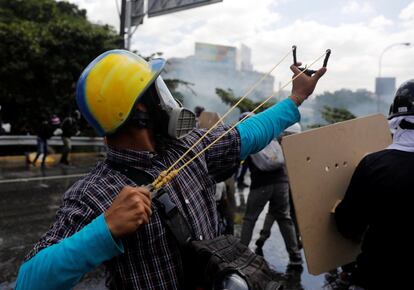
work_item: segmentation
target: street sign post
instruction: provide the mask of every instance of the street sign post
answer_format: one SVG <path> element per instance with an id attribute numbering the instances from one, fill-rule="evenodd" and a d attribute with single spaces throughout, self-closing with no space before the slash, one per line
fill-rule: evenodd
<path id="1" fill-rule="evenodd" d="M 137 26 L 141 24 L 143 24 L 143 19 L 145 15 L 144 10 L 144 0 L 131 0 L 131 26 Z"/>
<path id="2" fill-rule="evenodd" d="M 175 12 L 189 9 L 215 3 L 223 1 L 221 0 L 148 0 L 148 17 L 153 17 L 167 14 Z"/>
<path id="3" fill-rule="evenodd" d="M 202 6 L 219 2 L 223 0 L 121 0 L 120 30 L 121 37 L 124 38 L 126 29 L 127 37 L 123 44 L 129 51 L 131 38 L 136 29 L 136 28 L 132 31 L 132 27 L 136 27 L 142 23 L 145 16 L 154 17 Z"/>

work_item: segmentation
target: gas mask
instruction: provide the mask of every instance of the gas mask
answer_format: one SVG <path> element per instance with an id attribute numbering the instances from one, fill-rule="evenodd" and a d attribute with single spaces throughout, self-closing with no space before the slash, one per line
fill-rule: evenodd
<path id="1" fill-rule="evenodd" d="M 185 108 L 176 100 L 174 98 L 163 80 L 161 76 L 159 76 L 154 83 L 156 91 L 158 95 L 161 109 L 168 115 L 168 130 L 167 132 L 169 136 L 175 139 L 179 139 L 182 138 L 192 131 L 196 126 L 196 119 L 195 115 L 192 111 Z"/>

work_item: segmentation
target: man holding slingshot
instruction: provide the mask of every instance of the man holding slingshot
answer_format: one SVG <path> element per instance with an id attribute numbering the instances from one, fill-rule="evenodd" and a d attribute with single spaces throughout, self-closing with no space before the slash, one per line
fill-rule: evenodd
<path id="1" fill-rule="evenodd" d="M 229 177 L 241 160 L 263 148 L 286 128 L 300 120 L 298 106 L 312 94 L 319 79 L 326 71 L 325 67 L 313 72 L 310 77 L 298 62 L 291 66 L 294 76 L 291 81 L 293 85 L 291 97 L 235 126 L 217 126 L 208 131 L 195 129 L 195 114 L 176 103 L 160 75 L 166 60 L 156 59 L 147 62 L 129 51 L 113 50 L 98 56 L 83 72 L 78 81 L 76 96 L 79 109 L 84 117 L 100 136 L 104 136 L 108 147 L 107 158 L 69 188 L 64 195 L 63 202 L 51 227 L 34 246 L 19 271 L 16 289 L 69 289 L 75 286 L 82 276 L 104 262 L 109 273 L 108 284 L 111 289 L 181 289 L 180 256 L 172 235 L 166 228 L 160 216 L 160 207 L 150 199 L 157 196 L 158 189 L 162 188 L 168 197 L 186 219 L 191 230 L 192 239 L 201 240 L 214 238 L 218 235 L 216 209 L 214 197 L 215 184 Z M 143 172 L 148 183 L 152 182 L 152 186 L 138 187 L 127 175 L 128 168 Z"/>

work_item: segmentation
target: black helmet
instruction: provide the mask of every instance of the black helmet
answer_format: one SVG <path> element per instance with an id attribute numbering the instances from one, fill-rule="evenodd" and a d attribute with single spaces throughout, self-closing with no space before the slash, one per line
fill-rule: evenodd
<path id="1" fill-rule="evenodd" d="M 394 100 L 390 108 L 388 119 L 391 119 L 399 116 L 414 115 L 414 79 L 406 82 L 401 85 L 396 92 Z"/>
<path id="2" fill-rule="evenodd" d="M 194 114 L 195 112 L 196 117 L 199 117 L 201 114 L 205 109 L 205 108 L 200 106 L 196 106 L 194 109 Z"/>

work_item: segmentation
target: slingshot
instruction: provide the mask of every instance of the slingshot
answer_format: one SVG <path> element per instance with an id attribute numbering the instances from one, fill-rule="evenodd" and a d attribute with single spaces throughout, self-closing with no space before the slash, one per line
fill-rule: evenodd
<path id="1" fill-rule="evenodd" d="M 203 135 L 176 161 L 166 170 L 160 173 L 158 177 L 154 180 L 152 184 L 147 185 L 147 187 L 151 192 L 151 196 L 155 197 L 159 189 L 161 188 L 177 175 L 183 169 L 221 139 L 232 130 L 240 123 L 250 116 L 247 115 L 232 126 L 220 136 L 201 151 L 175 170 L 174 167 L 187 156 L 188 153 L 198 144 L 215 128 L 242 102 L 262 81 L 284 61 L 290 53 L 290 50 L 276 65 L 249 88 L 242 98 L 234 105 Z M 323 57 L 324 57 L 323 67 L 326 67 L 331 53 L 330 48 L 320 56 L 313 61 L 310 65 L 303 68 L 298 68 L 302 71 L 295 76 L 280 88 L 280 90 L 284 89 L 300 76 L 305 73 L 306 75 L 311 76 L 317 71 L 308 69 Z M 257 106 L 251 113 L 253 113 L 259 109 L 275 96 L 275 92 Z M 293 60 L 294 65 L 298 64 L 296 57 L 296 45 L 292 46 Z"/>

